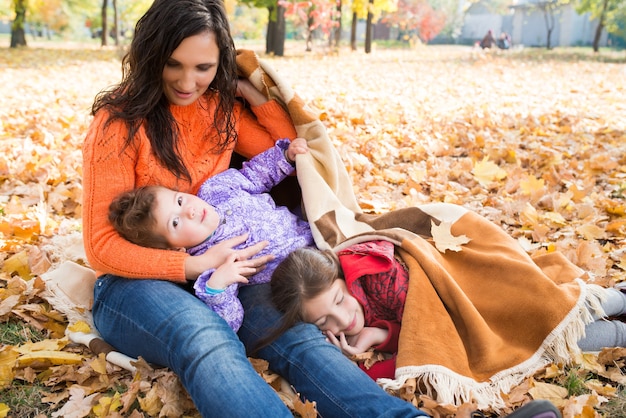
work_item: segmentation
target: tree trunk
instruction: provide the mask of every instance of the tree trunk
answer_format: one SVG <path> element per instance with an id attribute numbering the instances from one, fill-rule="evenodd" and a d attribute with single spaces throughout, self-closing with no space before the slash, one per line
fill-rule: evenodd
<path id="1" fill-rule="evenodd" d="M 598 25 L 595 32 L 593 43 L 593 51 L 597 53 L 599 50 L 599 46 L 602 33 L 604 26 L 605 18 L 609 0 L 603 0 L 602 9 L 599 19 Z"/>
<path id="2" fill-rule="evenodd" d="M 28 46 L 27 45 L 25 34 L 26 0 L 17 0 L 15 3 L 15 11 L 16 15 L 15 19 L 12 24 L 11 29 L 11 35 L 10 48 L 15 48 L 24 46 Z"/>
<path id="3" fill-rule="evenodd" d="M 599 46 L 602 33 L 604 25 L 603 26 L 602 19 L 601 19 L 596 29 L 593 42 L 593 50 L 595 53 L 599 52 Z"/>
<path id="4" fill-rule="evenodd" d="M 368 9 L 366 26 L 365 43 L 365 50 L 366 54 L 371 52 L 372 38 L 372 22 L 373 16 L 370 10 L 373 5 L 373 0 L 368 0 L 369 5 Z"/>
<path id="5" fill-rule="evenodd" d="M 340 44 L 342 31 L 342 0 L 338 0 L 337 3 L 337 20 L 338 24 L 334 32 L 334 37 L 330 38 L 334 38 L 334 42 L 333 47 L 338 48 Z"/>
<path id="6" fill-rule="evenodd" d="M 120 30 L 119 25 L 119 21 L 117 5 L 117 0 L 112 0 L 114 19 L 113 36 L 116 47 L 120 45 L 119 36 Z"/>
<path id="7" fill-rule="evenodd" d="M 550 5 L 546 5 L 543 10 L 544 12 L 544 19 L 546 24 L 547 32 L 547 39 L 546 46 L 548 50 L 552 49 L 551 40 L 551 35 L 555 24 L 554 11 Z"/>
<path id="8" fill-rule="evenodd" d="M 107 43 L 108 33 L 107 16 L 108 0 L 102 0 L 102 7 L 101 11 L 102 23 L 101 44 L 101 46 L 107 46 L 108 42 Z"/>
<path id="9" fill-rule="evenodd" d="M 307 21 L 307 31 L 306 46 L 305 50 L 306 52 L 310 52 L 312 51 L 313 43 L 313 31 L 311 28 L 314 22 L 313 16 L 309 14 Z"/>
<path id="10" fill-rule="evenodd" d="M 266 36 L 266 48 L 265 53 L 270 54 L 272 50 L 272 46 L 274 42 L 274 38 L 276 35 L 276 22 L 273 16 L 273 12 L 275 8 L 273 5 L 268 8 L 268 13 L 269 17 L 268 22 Z"/>
<path id="11" fill-rule="evenodd" d="M 351 29 L 351 33 L 350 42 L 351 50 L 354 51 L 357 49 L 357 45 L 356 36 L 358 20 L 356 12 L 353 12 Z"/>
<path id="12" fill-rule="evenodd" d="M 285 32 L 285 19 L 284 15 L 285 11 L 284 7 L 278 5 L 269 7 L 268 10 L 270 14 L 266 39 L 266 53 L 270 55 L 280 56 L 284 56 Z M 272 13 L 275 9 L 277 14 L 273 18 Z"/>

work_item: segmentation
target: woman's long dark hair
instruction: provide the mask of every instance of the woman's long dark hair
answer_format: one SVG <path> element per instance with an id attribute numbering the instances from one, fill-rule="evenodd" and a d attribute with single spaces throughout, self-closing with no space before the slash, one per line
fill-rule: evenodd
<path id="1" fill-rule="evenodd" d="M 214 33 L 220 55 L 217 73 L 206 94 L 217 95 L 217 112 L 213 115 L 214 124 L 218 132 L 218 138 L 209 138 L 216 141 L 215 151 L 219 152 L 237 139 L 233 111 L 237 86 L 236 67 L 236 53 L 224 7 L 223 0 L 156 0 L 149 9 L 136 24 L 134 36 L 128 52 L 122 60 L 122 81 L 111 89 L 99 92 L 92 107 L 92 115 L 103 107 L 110 111 L 109 123 L 115 119 L 121 119 L 126 123 L 128 130 L 125 146 L 131 145 L 138 130 L 144 125 L 153 150 L 160 162 L 179 178 L 192 179 L 180 156 L 177 128 L 162 86 L 162 73 L 167 60 L 184 39 L 209 31 Z"/>

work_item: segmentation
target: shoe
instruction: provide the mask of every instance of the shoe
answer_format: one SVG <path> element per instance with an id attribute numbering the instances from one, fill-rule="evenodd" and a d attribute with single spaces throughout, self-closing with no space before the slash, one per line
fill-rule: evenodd
<path id="1" fill-rule="evenodd" d="M 516 410 L 511 414 L 506 416 L 506 418 L 562 418 L 560 411 L 550 402 L 546 400 L 534 400 L 528 403 L 527 403 L 520 408 Z"/>

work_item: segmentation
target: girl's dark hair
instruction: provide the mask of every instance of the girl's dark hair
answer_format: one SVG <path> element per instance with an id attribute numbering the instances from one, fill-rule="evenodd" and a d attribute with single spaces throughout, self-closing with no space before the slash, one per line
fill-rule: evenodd
<path id="1" fill-rule="evenodd" d="M 151 7 L 137 22 L 133 39 L 128 52 L 122 60 L 122 81 L 117 85 L 98 94 L 92 107 L 92 114 L 103 108 L 109 109 L 110 115 L 107 124 L 116 119 L 121 119 L 126 123 L 128 130 L 125 146 L 131 145 L 138 130 L 143 126 L 151 143 L 152 149 L 159 161 L 171 172 L 179 178 L 192 179 L 180 156 L 177 127 L 162 86 L 162 74 L 165 64 L 182 41 L 188 37 L 207 32 L 214 33 L 219 51 L 219 63 L 217 73 L 205 95 L 216 102 L 217 110 L 213 116 L 213 122 L 218 132 L 218 138 L 204 138 L 216 141 L 215 151 L 220 152 L 237 139 L 233 112 L 237 82 L 236 52 L 222 0 L 155 0 Z"/>
<path id="2" fill-rule="evenodd" d="M 170 246 L 165 238 L 155 232 L 156 220 L 153 215 L 153 210 L 156 205 L 156 192 L 160 186 L 145 186 L 123 193 L 111 202 L 109 209 L 109 220 L 119 234 L 130 242 L 146 247 L 166 249 Z"/>
<path id="3" fill-rule="evenodd" d="M 280 263 L 272 274 L 271 283 L 271 299 L 276 308 L 284 314 L 278 327 L 272 330 L 269 335 L 258 343 L 253 353 L 270 344 L 282 334 L 297 323 L 303 320 L 302 313 L 303 301 L 316 297 L 324 291 L 329 289 L 335 280 L 343 277 L 338 258 L 331 250 L 320 250 L 316 248 L 304 247 L 292 252 Z"/>

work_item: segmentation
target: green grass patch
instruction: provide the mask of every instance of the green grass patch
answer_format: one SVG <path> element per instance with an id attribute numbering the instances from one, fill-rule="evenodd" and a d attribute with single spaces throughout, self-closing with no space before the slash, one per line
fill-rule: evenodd
<path id="1" fill-rule="evenodd" d="M 563 387 L 567 389 L 569 396 L 579 396 L 590 392 L 588 388 L 585 386 L 585 382 L 590 379 L 590 375 L 586 372 L 576 368 L 571 368 L 568 372 L 564 377 L 564 381 L 561 383 Z"/>
<path id="2" fill-rule="evenodd" d="M 598 412 L 605 417 L 617 417 L 622 418 L 626 417 L 626 386 L 622 385 L 618 387 L 618 395 L 615 397 L 610 399 L 610 401 L 598 408 Z"/>
<path id="3" fill-rule="evenodd" d="M 41 401 L 43 397 L 47 396 L 48 392 L 47 388 L 38 384 L 30 384 L 22 382 L 18 380 L 14 380 L 10 386 L 0 391 L 0 403 L 6 404 L 10 409 L 8 416 L 12 417 L 27 418 L 34 418 L 38 416 L 51 416 L 53 409 L 47 404 Z"/>
<path id="4" fill-rule="evenodd" d="M 12 319 L 6 322 L 0 323 L 0 343 L 3 344 L 16 346 L 28 342 L 37 342 L 45 339 L 45 334 L 25 323 L 24 323 Z"/>

